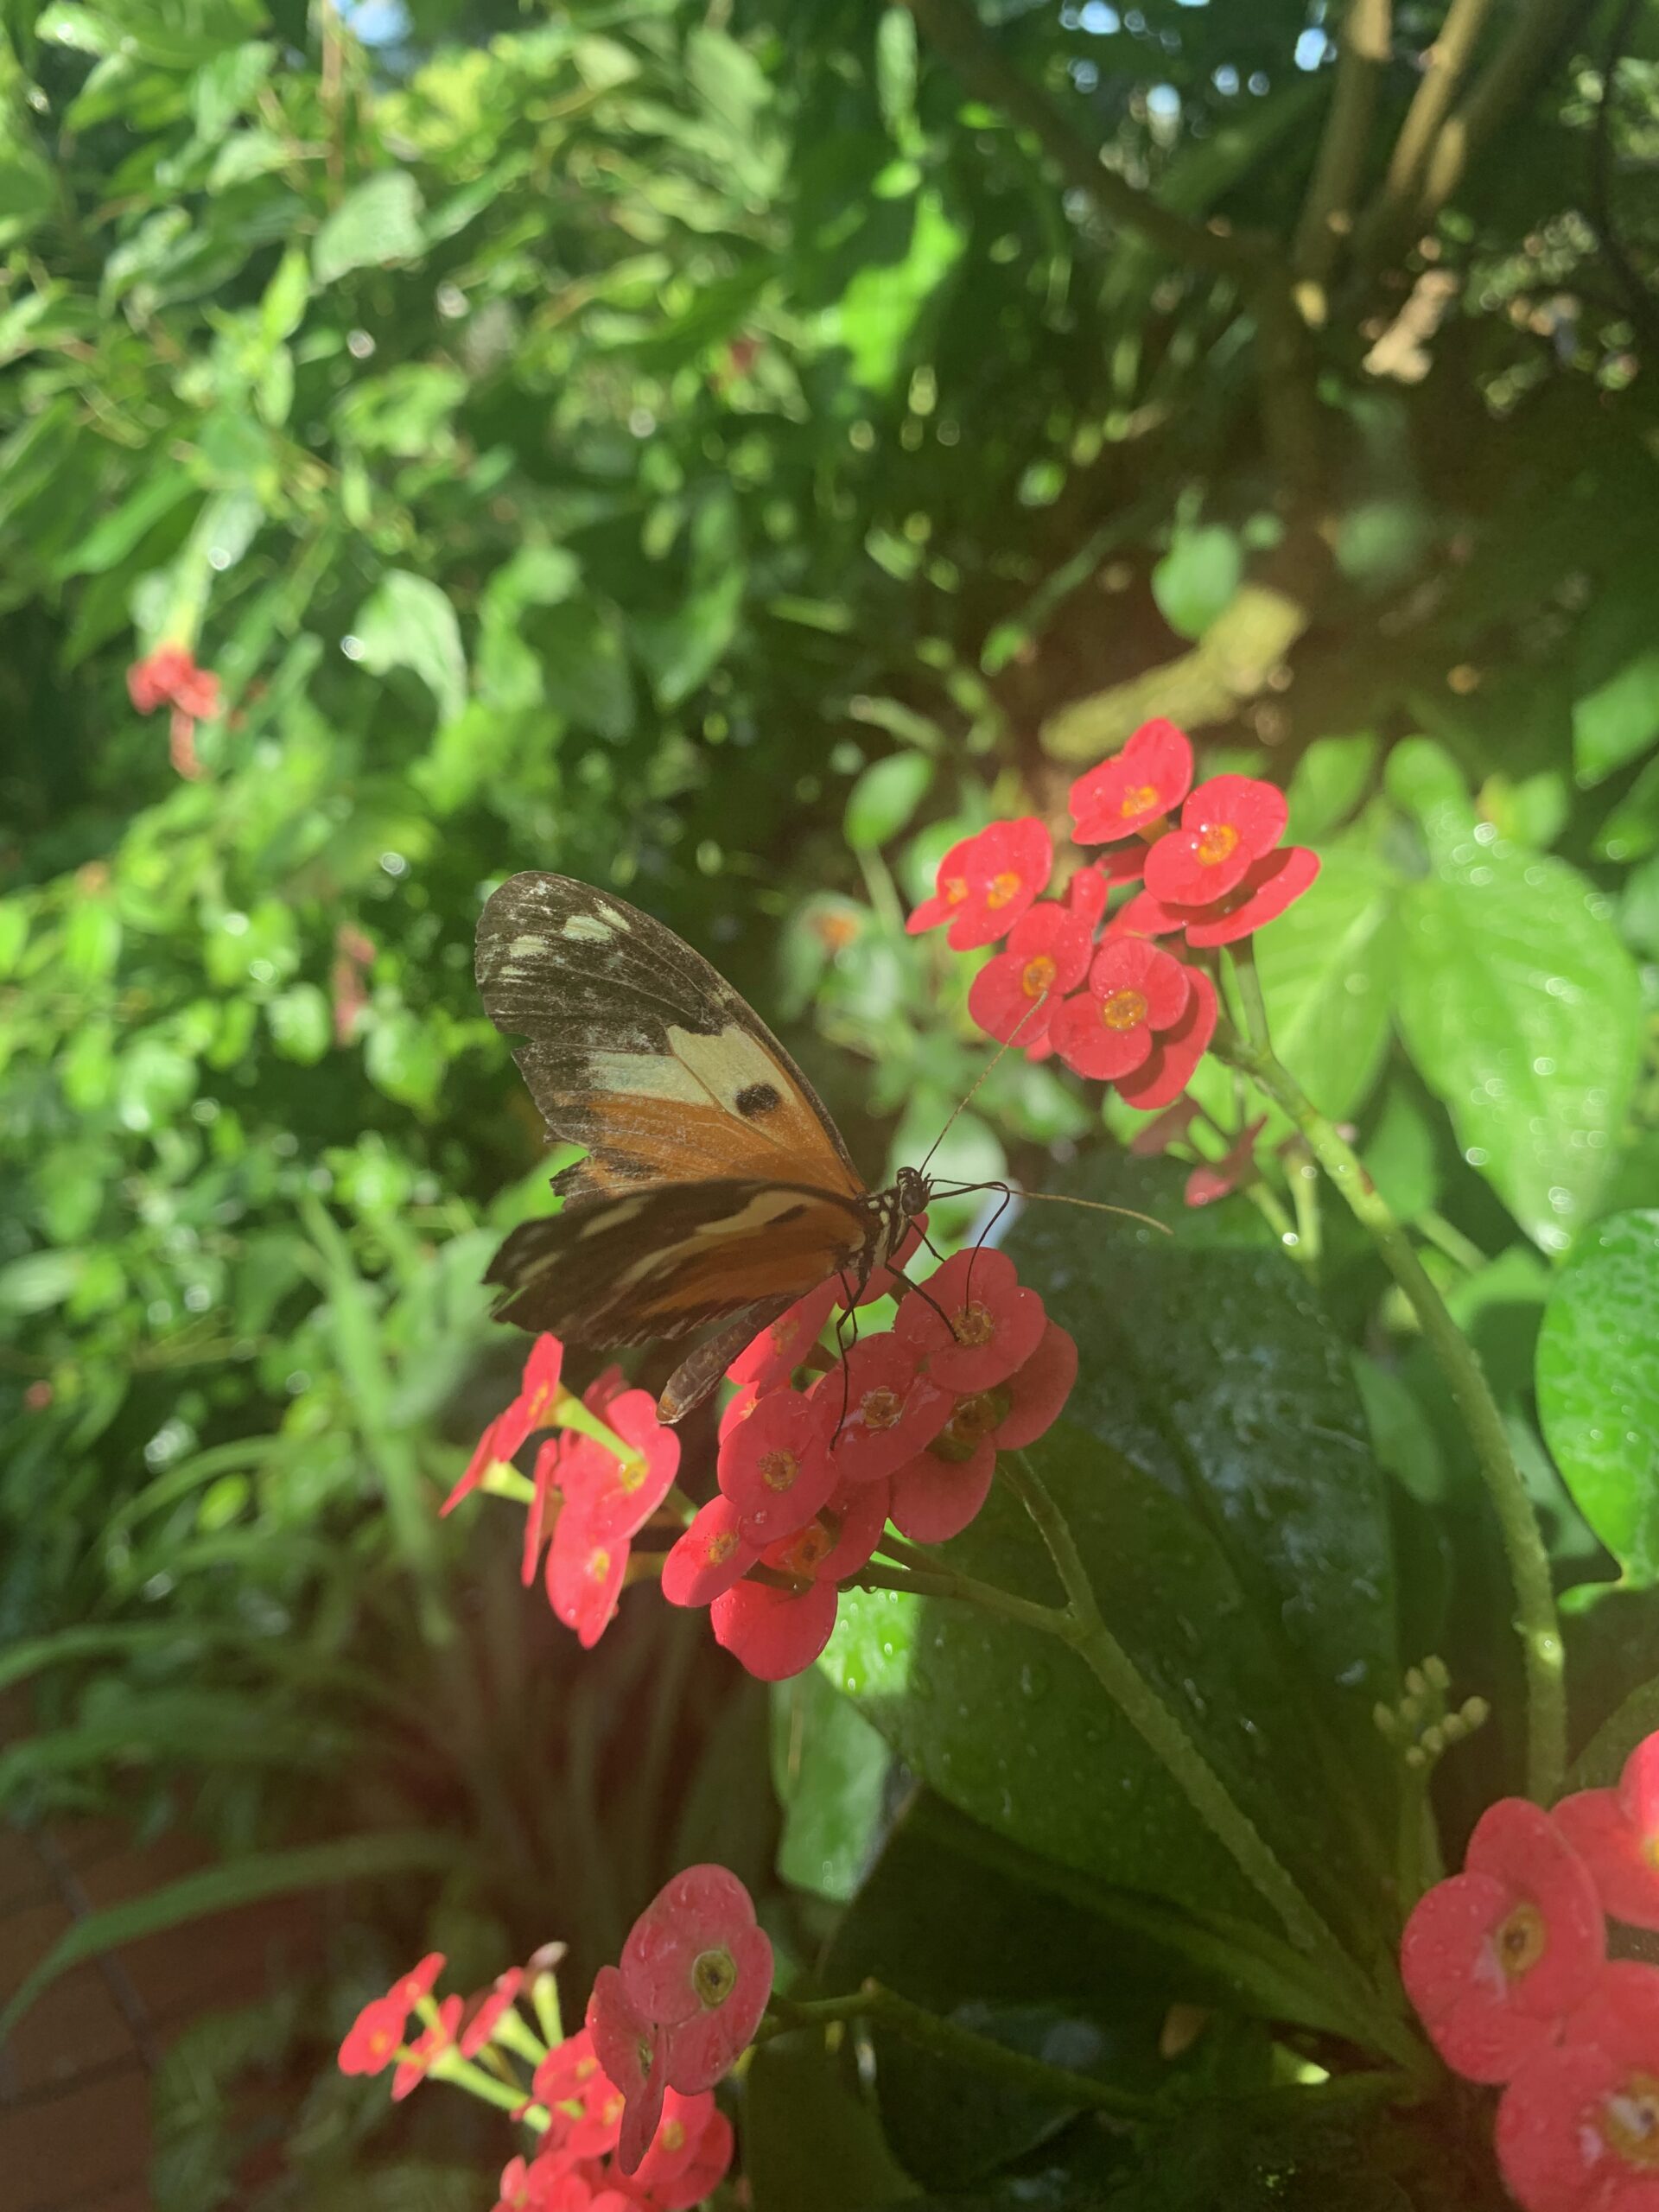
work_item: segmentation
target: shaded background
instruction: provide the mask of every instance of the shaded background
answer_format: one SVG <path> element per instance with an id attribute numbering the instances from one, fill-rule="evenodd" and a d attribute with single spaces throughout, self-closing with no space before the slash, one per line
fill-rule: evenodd
<path id="1" fill-rule="evenodd" d="M 945 844 L 1000 810 L 1063 815 L 1066 784 L 1154 711 L 1199 730 L 1217 761 L 1300 781 L 1294 834 L 1340 847 L 1277 979 L 1292 1064 L 1324 1108 L 1361 1124 L 1379 1179 L 1445 1254 L 1579 1578 L 1613 1568 L 1567 1502 L 1529 1425 L 1530 1352 L 1550 1264 L 1586 1218 L 1659 1195 L 1651 1034 L 1659 946 L 1659 509 L 1653 392 L 1659 19 L 1643 5 L 1014 4 L 608 0 L 560 10 L 61 0 L 5 7 L 0 66 L 0 1682 L 11 1691 L 0 1808 L 35 1840 L 7 1869 L 16 1977 L 70 1913 L 206 1869 L 214 1903 L 278 1887 L 276 1918 L 196 1923 L 200 1890 L 158 1912 L 248 1955 L 235 2012 L 201 2020 L 212 1980 L 143 1987 L 105 2064 L 154 2090 L 157 2203 L 473 2205 L 503 2154 L 493 2123 L 436 2097 L 384 2118 L 327 2061 L 357 2003 L 430 1942 L 475 1982 L 552 1936 L 571 1942 L 576 1992 L 667 1870 L 714 1855 L 761 1889 L 785 1945 L 809 1950 L 855 1881 L 893 1782 L 876 1740 L 809 1682 L 768 1703 L 687 1621 L 637 1599 L 590 1659 L 519 1589 L 507 1529 L 432 1510 L 517 1371 L 477 1285 L 493 1239 L 543 1199 L 540 1128 L 474 994 L 469 944 L 480 898 L 513 868 L 549 866 L 619 887 L 705 949 L 791 1037 L 870 1173 L 923 1151 L 984 1057 L 963 1008 L 968 973 L 900 929 Z M 1451 803 L 1510 848 L 1576 868 L 1576 1064 L 1533 1063 L 1477 1130 L 1462 1065 L 1389 1020 L 1409 948 L 1395 919 Z M 1099 1128 L 1096 1107 L 1050 1068 L 1003 1065 L 954 1135 L 953 1173 L 1037 1172 Z M 18 2043 L 2 2144 L 51 2147 L 31 2205 L 109 2204 L 117 2171 L 56 2164 L 86 2041 L 69 1999 L 54 2037 Z M 188 781 L 124 672 L 160 640 L 183 640 L 223 686 Z M 1371 1393 L 1412 1511 L 1444 1495 L 1433 1382 L 1385 1358 Z M 1338 1253 L 1329 1290 L 1357 1344 L 1389 1348 L 1365 1262 Z M 822 1695 L 827 1779 L 804 1791 L 802 1746 Z"/>

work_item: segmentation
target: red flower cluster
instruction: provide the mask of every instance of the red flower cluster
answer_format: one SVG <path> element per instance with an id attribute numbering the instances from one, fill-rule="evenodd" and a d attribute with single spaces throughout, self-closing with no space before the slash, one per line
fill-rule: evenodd
<path id="1" fill-rule="evenodd" d="M 1548 1814 L 1522 1799 L 1500 1800 L 1477 1823 L 1460 1875 L 1435 1885 L 1415 1906 L 1402 1938 L 1401 1961 L 1406 1988 L 1446 2063 L 1471 2081 L 1505 2085 L 1496 2122 L 1498 2158 L 1508 2189 L 1526 2212 L 1659 2212 L 1659 1968 L 1606 1960 L 1604 1912 L 1647 1928 L 1659 1928 L 1659 1733 L 1634 1751 L 1616 1789 L 1578 1792 Z"/>
<path id="2" fill-rule="evenodd" d="M 673 1489 L 680 1452 L 677 1433 L 658 1423 L 648 1392 L 625 1389 L 620 1369 L 607 1370 L 579 1400 L 561 1382 L 563 1346 L 548 1334 L 531 1345 L 518 1396 L 488 1426 L 442 1512 L 481 1486 L 521 1497 L 526 1507 L 522 1579 L 529 1585 L 546 1549 L 545 1586 L 555 1613 L 590 1648 L 614 1616 L 635 1539 L 649 1522 L 680 1518 L 684 1531 L 660 1560 L 663 1594 L 677 1606 L 709 1606 L 715 1637 L 760 1680 L 779 1680 L 803 1672 L 825 1648 L 837 1615 L 839 1587 L 867 1567 L 889 1522 L 915 1542 L 941 1543 L 962 1531 L 985 1503 L 998 1452 L 1035 1441 L 1056 1420 L 1077 1377 L 1077 1349 L 998 1250 L 959 1252 L 902 1302 L 892 1330 L 859 1341 L 831 1364 L 817 1340 L 844 1294 L 835 1280 L 800 1300 L 751 1343 L 727 1372 L 737 1389 L 721 1417 L 715 1496 L 695 1513 Z M 528 1483 L 510 1463 L 532 1433 L 549 1427 Z M 862 1306 L 895 1287 L 885 1268 L 852 1301 Z M 926 1224 L 923 1218 L 893 1257 L 901 1268 Z"/>
<path id="3" fill-rule="evenodd" d="M 618 1970 L 601 1971 L 583 2031 L 549 2046 L 517 2009 L 528 1976 L 513 1967 L 474 1999 L 432 1996 L 443 1957 L 434 1953 L 361 2011 L 341 2046 L 338 2062 L 345 2073 L 378 2075 L 396 2062 L 392 2095 L 401 2100 L 428 2074 L 497 2097 L 517 2058 L 533 2063 L 533 2078 L 515 2117 L 542 2133 L 537 2151 L 512 2159 L 502 2173 L 495 2212 L 690 2212 L 724 2181 L 734 2153 L 733 2127 L 716 2106 L 712 2088 L 749 2042 L 772 1991 L 772 1952 L 741 1884 L 719 1866 L 698 1866 L 676 1878 L 636 1923 Z M 558 2036 L 549 1961 L 561 1948 L 532 1960 L 529 1981 L 538 2016 Z M 495 2046 L 486 2072 L 471 2063 L 488 2044 Z M 419 2014 L 423 2031 L 405 2042 L 410 2012 Z"/>
<path id="4" fill-rule="evenodd" d="M 1310 850 L 1279 848 L 1287 821 L 1286 799 L 1274 785 L 1245 776 L 1218 775 L 1193 790 L 1190 741 L 1171 723 L 1159 719 L 1137 730 L 1122 752 L 1077 779 L 1069 798 L 1078 845 L 1118 847 L 1073 874 L 1063 899 L 1039 899 L 1053 870 L 1049 834 L 1034 817 L 998 823 L 951 849 L 939 866 L 937 892 L 909 917 L 912 934 L 949 922 L 949 943 L 958 950 L 1007 940 L 973 981 L 969 1008 L 987 1033 L 1039 1059 L 1055 1052 L 1078 1074 L 1115 1083 L 1128 1103 L 1147 1109 L 1167 1105 L 1182 1093 L 1213 1034 L 1218 1007 L 1211 978 L 1145 941 L 1183 931 L 1193 950 L 1234 942 L 1284 911 L 1316 879 L 1319 861 Z M 1145 876 L 1144 887 L 1105 922 L 1111 889 Z"/>
<path id="5" fill-rule="evenodd" d="M 626 1389 L 620 1368 L 607 1369 L 579 1400 L 560 1382 L 563 1346 L 550 1334 L 536 1339 L 526 1361 L 519 1395 L 485 1431 L 467 1470 L 440 1510 L 445 1514 L 496 1473 L 516 1484 L 509 1463 L 531 1434 L 556 1426 L 560 1431 L 543 1443 L 536 1459 L 524 1534 L 522 1577 L 527 1586 L 535 1576 L 546 1543 L 545 1588 L 554 1612 L 590 1649 L 613 1619 L 628 1568 L 632 1540 L 663 1504 L 677 1473 L 680 1447 L 676 1432 L 658 1423 L 649 1392 Z M 610 1441 L 588 1431 L 608 1431 Z"/>
<path id="6" fill-rule="evenodd" d="M 204 773 L 194 751 L 195 722 L 213 718 L 221 711 L 219 677 L 197 664 L 189 649 L 175 644 L 162 645 L 127 669 L 127 688 L 137 712 L 146 716 L 165 703 L 170 707 L 170 760 L 177 773 L 190 779 L 198 779 Z"/>
<path id="7" fill-rule="evenodd" d="M 836 1617 L 839 1586 L 866 1567 L 889 1521 L 916 1542 L 941 1542 L 959 1533 L 982 1509 L 991 1484 L 998 1445 L 1012 1449 L 1036 1440 L 1057 1417 L 1077 1376 L 1077 1348 L 998 1250 L 960 1252 L 901 1303 L 893 1330 L 862 1340 L 804 1389 L 791 1379 L 810 1357 L 837 1295 L 832 1284 L 801 1300 L 742 1354 L 728 1374 L 741 1387 L 723 1417 L 715 1497 L 701 1510 L 664 1562 L 663 1592 L 676 1605 L 709 1605 L 715 1637 L 760 1680 L 779 1680 L 804 1670 L 825 1648 Z"/>

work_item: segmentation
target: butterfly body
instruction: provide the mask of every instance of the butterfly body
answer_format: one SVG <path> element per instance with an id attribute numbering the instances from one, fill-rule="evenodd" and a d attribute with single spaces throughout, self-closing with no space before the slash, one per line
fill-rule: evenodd
<path id="1" fill-rule="evenodd" d="M 928 1198 L 926 1177 L 906 1168 L 890 1189 L 872 1193 L 862 1182 L 830 1116 L 785 1048 L 715 969 L 665 927 L 619 899 L 566 877 L 529 872 L 509 879 L 487 900 L 478 928 L 477 976 L 486 1008 L 499 1030 L 523 1039 L 513 1053 L 553 1139 L 583 1145 L 586 1155 L 553 1179 L 566 1202 L 559 1215 L 521 1224 L 499 1250 L 485 1278 L 503 1289 L 499 1316 L 576 1342 L 612 1347 L 684 1336 L 723 1319 L 729 1327 L 681 1368 L 663 1395 L 663 1418 L 679 1418 L 712 1389 L 728 1361 L 709 1370 L 719 1347 L 739 1347 L 801 1295 L 837 1274 L 856 1291 L 890 1258 Z"/>

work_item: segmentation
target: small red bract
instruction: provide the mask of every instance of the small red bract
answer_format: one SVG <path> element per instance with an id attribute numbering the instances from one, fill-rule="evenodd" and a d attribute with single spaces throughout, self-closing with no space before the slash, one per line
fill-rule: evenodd
<path id="1" fill-rule="evenodd" d="M 1567 1796 L 1553 1808 L 1553 1819 L 1590 1869 L 1605 1910 L 1617 1919 L 1643 1928 L 1659 1929 L 1659 1732 L 1640 1742 L 1626 1761 L 1617 1788 L 1589 1789 Z"/>
<path id="2" fill-rule="evenodd" d="M 993 1038 L 1028 1046 L 1042 1038 L 1065 994 L 1079 983 L 1089 964 L 1092 944 L 1090 923 L 1056 902 L 1046 901 L 1033 907 L 1012 929 L 1006 950 L 995 957 L 976 975 L 969 990 L 969 1008 L 975 1020 Z"/>
<path id="3" fill-rule="evenodd" d="M 799 1590 L 745 1580 L 713 1599 L 710 1622 L 716 1642 L 733 1655 L 753 1677 L 766 1682 L 791 1679 L 811 1666 L 828 1643 L 838 1611 L 837 1590 L 832 1581 L 813 1581 Z"/>
<path id="4" fill-rule="evenodd" d="M 1418 1902 L 1405 1928 L 1401 1951 L 1402 1979 L 1431 2039 L 1449 2067 L 1473 2081 L 1493 2083 L 1509 2081 L 1532 2054 L 1557 2041 L 1565 2016 L 1588 1996 L 1601 1973 L 1605 1935 L 1591 1873 L 1548 1815 L 1525 1800 L 1507 1797 L 1489 1808 L 1473 1830 L 1462 1874 L 1437 1884 Z"/>
<path id="5" fill-rule="evenodd" d="M 606 1966 L 596 1975 L 587 2011 L 586 2026 L 602 2071 L 625 2101 L 620 2121 L 616 2155 L 623 2173 L 631 2175 L 637 2169 L 657 2129 L 662 2111 L 666 2084 L 664 2068 L 665 2043 L 664 2027 L 641 2012 L 631 1999 L 619 1969 Z"/>
<path id="6" fill-rule="evenodd" d="M 1205 906 L 1227 894 L 1242 881 L 1252 864 L 1271 852 L 1283 835 L 1288 811 L 1285 796 L 1274 786 L 1258 779 L 1227 774 L 1211 779 L 1193 791 L 1182 809 L 1180 829 L 1161 836 L 1148 854 L 1145 873 L 1146 889 L 1160 901 L 1186 906 Z"/>
<path id="7" fill-rule="evenodd" d="M 1182 905 L 1155 897 L 1149 889 L 1141 891 L 1112 920 L 1107 934 L 1157 937 L 1184 930 L 1190 948 L 1204 949 L 1238 941 L 1283 912 L 1312 886 L 1320 872 L 1319 857 L 1307 848 L 1292 847 L 1273 851 L 1252 863 L 1234 889 L 1205 905 Z"/>
<path id="8" fill-rule="evenodd" d="M 1077 1379 L 1077 1344 L 1065 1331 L 1050 1320 L 1034 1352 L 1003 1384 L 958 1399 L 948 1421 L 926 1450 L 900 1466 L 893 1476 L 890 1517 L 902 1534 L 920 1543 L 944 1542 L 968 1526 L 983 1506 L 993 1479 L 997 1448 L 1018 1449 L 1039 1438 L 1057 1419 Z"/>
<path id="9" fill-rule="evenodd" d="M 836 1427 L 832 1448 L 838 1477 L 853 1484 L 878 1479 L 892 1472 L 936 1436 L 951 1415 L 952 1395 L 925 1370 L 915 1349 L 890 1331 L 860 1341 L 814 1386 L 813 1397 L 826 1406 Z"/>
<path id="10" fill-rule="evenodd" d="M 408 2056 L 398 2061 L 393 2077 L 391 2094 L 394 2101 L 406 2098 L 429 2071 L 434 2063 L 454 2048 L 457 2030 L 464 2007 L 462 1997 L 455 1993 L 440 2001 L 437 2017 L 408 2048 Z"/>
<path id="11" fill-rule="evenodd" d="M 1190 969 L 1190 993 L 1186 1010 L 1173 1027 L 1157 1035 L 1149 1058 L 1135 1072 L 1116 1079 L 1116 1087 L 1125 1103 L 1141 1110 L 1166 1107 L 1185 1090 L 1213 1035 L 1218 1012 L 1215 988 L 1207 974 Z"/>
<path id="12" fill-rule="evenodd" d="M 582 1649 L 591 1649 L 614 1616 L 631 1552 L 628 1539 L 603 1536 L 593 1528 L 580 1502 L 567 1502 L 555 1525 L 547 1560 L 545 1584 L 548 1599 L 556 1617 L 575 1631 Z"/>
<path id="13" fill-rule="evenodd" d="M 953 847 L 939 865 L 935 894 L 914 910 L 906 925 L 912 935 L 949 922 L 948 942 L 957 951 L 989 944 L 1002 937 L 1044 891 L 1052 869 L 1052 844 L 1046 829 L 1033 817 L 997 823 Z"/>
<path id="14" fill-rule="evenodd" d="M 1623 1961 L 1606 1966 L 1589 1998 L 1567 2020 L 1560 2046 L 1544 2049 L 1522 2066 L 1505 2090 L 1498 2108 L 1495 2141 L 1504 2183 L 1523 2212 L 1659 2212 L 1659 1970 Z"/>
<path id="15" fill-rule="evenodd" d="M 976 1249 L 957 1253 L 900 1305 L 894 1332 L 922 1361 L 932 1380 L 955 1393 L 984 1390 L 1003 1382 L 1031 1356 L 1042 1335 L 1046 1316 L 1039 1294 L 1019 1284 L 1014 1263 L 1001 1250 Z"/>
<path id="16" fill-rule="evenodd" d="M 772 1944 L 755 1922 L 753 1904 L 744 1885 L 722 1866 L 702 1865 L 686 1870 L 669 1882 L 636 1923 L 622 1950 L 620 1970 L 627 2001 L 638 2014 L 664 2029 L 667 2083 L 690 2095 L 713 2088 L 751 2041 L 771 1993 L 773 1969 Z"/>
<path id="17" fill-rule="evenodd" d="M 1169 721 L 1160 718 L 1146 722 L 1131 735 L 1122 751 L 1079 777 L 1071 785 L 1069 799 L 1077 842 L 1087 845 L 1107 843 L 1134 835 L 1159 823 L 1185 798 L 1192 785 L 1193 763 L 1191 744 L 1184 734 Z"/>
<path id="18" fill-rule="evenodd" d="M 741 1513 L 730 1498 L 719 1494 L 704 1504 L 664 1557 L 660 1586 L 667 1601 L 683 1607 L 707 1606 L 737 1583 L 759 1557 L 759 1547 L 743 1535 Z"/>
<path id="19" fill-rule="evenodd" d="M 1246 1127 L 1219 1160 L 1201 1162 L 1188 1176 L 1183 1195 L 1186 1206 L 1196 1208 L 1217 1202 L 1239 1187 L 1252 1174 L 1255 1144 L 1268 1120 L 1265 1116 Z"/>
<path id="20" fill-rule="evenodd" d="M 806 1524 L 826 1502 L 838 1478 L 829 1446 L 833 1417 L 822 1398 L 782 1389 L 763 1396 L 750 1414 L 722 1440 L 718 1452 L 717 1477 L 721 1490 L 741 1513 L 743 1538 L 758 1544 L 769 1543 Z"/>
<path id="21" fill-rule="evenodd" d="M 408 2008 L 396 1992 L 372 2000 L 361 2009 L 340 2048 L 337 2062 L 340 2070 L 348 2075 L 376 2075 L 388 2066 L 403 2038 Z"/>
<path id="22" fill-rule="evenodd" d="M 631 1451 L 621 1459 L 599 1441 L 579 1433 L 569 1448 L 560 1478 L 570 1506 L 579 1507 L 594 1537 L 604 1541 L 626 1541 L 638 1532 L 663 1503 L 677 1474 L 681 1446 L 677 1432 L 656 1421 L 654 1399 L 645 1390 L 626 1390 L 613 1396 L 601 1416 Z"/>
<path id="23" fill-rule="evenodd" d="M 833 1279 L 791 1305 L 776 1321 L 758 1335 L 727 1370 L 728 1379 L 739 1385 L 753 1385 L 764 1392 L 785 1384 L 817 1342 L 836 1304 L 838 1287 Z"/>
<path id="24" fill-rule="evenodd" d="M 522 1970 L 514 1967 L 497 1976 L 491 1990 L 475 2000 L 474 2008 L 463 2023 L 457 2039 L 461 2056 L 471 2058 L 491 2040 L 504 2015 L 512 2007 L 524 1979 Z"/>

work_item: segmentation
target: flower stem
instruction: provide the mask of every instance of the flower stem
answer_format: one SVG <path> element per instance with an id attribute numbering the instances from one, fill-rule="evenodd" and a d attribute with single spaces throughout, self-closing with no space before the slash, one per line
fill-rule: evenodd
<path id="1" fill-rule="evenodd" d="M 975 1605 L 983 1611 L 1046 1633 L 1065 1636 L 1067 1618 L 1065 1610 L 1022 1599 L 1011 1592 L 942 1567 L 925 1571 L 883 1567 L 873 1561 L 850 1580 L 860 1586 L 892 1590 L 918 1597 L 953 1599 Z"/>
<path id="2" fill-rule="evenodd" d="M 871 1980 L 853 1995 L 803 2003 L 773 1995 L 771 2018 L 764 2022 L 754 2040 L 762 2043 L 781 2034 L 860 2018 L 890 2029 L 918 2048 L 1052 2101 L 1131 2120 L 1148 2118 L 1155 2108 L 1152 2099 L 1029 2056 L 932 2012 Z"/>
<path id="3" fill-rule="evenodd" d="M 1382 1258 L 1418 1316 L 1423 1336 L 1450 1385 L 1497 1516 L 1514 1584 L 1528 1688 L 1528 1777 L 1529 1795 L 1547 1806 L 1559 1791 L 1566 1764 L 1564 1649 L 1554 1599 L 1548 1553 L 1501 1415 L 1474 1349 L 1459 1328 L 1409 1240 L 1352 1149 L 1311 1103 L 1272 1051 L 1259 978 L 1247 938 L 1233 950 L 1233 969 L 1246 1031 L 1242 1038 L 1226 1024 L 1218 1028 L 1214 1049 L 1285 1110 L 1355 1216 L 1371 1236 Z"/>

